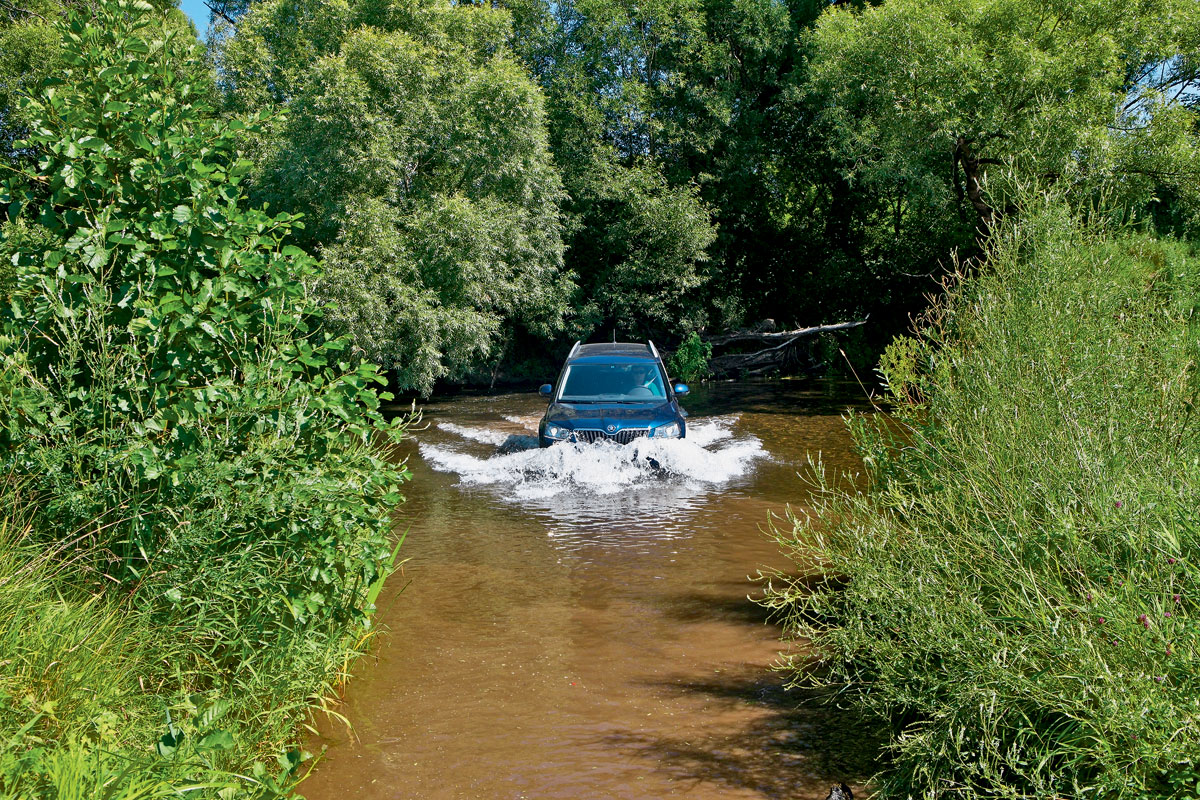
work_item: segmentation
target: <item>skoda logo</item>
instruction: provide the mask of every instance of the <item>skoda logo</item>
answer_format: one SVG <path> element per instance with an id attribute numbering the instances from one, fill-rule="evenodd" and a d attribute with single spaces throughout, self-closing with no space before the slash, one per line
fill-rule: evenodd
<path id="1" fill-rule="evenodd" d="M 612 433 L 616 431 L 616 425 L 614 424 L 609 424 L 607 427 L 607 431 L 608 433 Z"/>

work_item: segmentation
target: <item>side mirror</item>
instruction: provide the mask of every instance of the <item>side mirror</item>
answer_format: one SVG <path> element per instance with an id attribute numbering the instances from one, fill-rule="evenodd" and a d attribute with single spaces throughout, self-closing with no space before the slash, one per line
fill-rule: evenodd
<path id="1" fill-rule="evenodd" d="M 539 388 L 539 392 L 541 396 L 549 398 L 553 393 L 553 386 L 550 384 L 544 384 Z"/>
<path id="2" fill-rule="evenodd" d="M 689 392 L 689 388 L 686 384 L 678 383 L 673 386 L 674 392 L 677 396 L 686 396 Z"/>

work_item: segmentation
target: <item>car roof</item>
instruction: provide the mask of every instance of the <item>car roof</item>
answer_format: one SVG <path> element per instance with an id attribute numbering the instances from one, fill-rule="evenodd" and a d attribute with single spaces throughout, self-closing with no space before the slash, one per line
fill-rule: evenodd
<path id="1" fill-rule="evenodd" d="M 569 363 L 585 359 L 601 361 L 621 361 L 629 359 L 638 360 L 642 359 L 657 360 L 655 355 L 647 344 L 625 343 L 603 343 L 579 345 L 568 358 Z"/>

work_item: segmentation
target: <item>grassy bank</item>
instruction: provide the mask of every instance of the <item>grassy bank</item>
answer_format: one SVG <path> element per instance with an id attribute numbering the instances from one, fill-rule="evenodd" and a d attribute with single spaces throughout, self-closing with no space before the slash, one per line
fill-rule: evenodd
<path id="1" fill-rule="evenodd" d="M 310 757 L 299 748 L 302 729 L 320 705 L 332 697 L 350 661 L 365 644 L 369 631 L 357 625 L 294 636 L 287 646 L 262 646 L 233 660 L 214 657 L 213 636 L 247 635 L 253 621 L 223 620 L 218 615 L 236 609 L 219 597 L 210 598 L 208 614 L 189 612 L 171 614 L 149 608 L 147 598 L 97 590 L 81 566 L 87 554 L 65 547 L 48 549 L 31 528 L 9 518 L 0 521 L 0 761 L 0 796 L 18 798 L 121 798 L 177 796 L 181 790 L 198 797 L 270 797 L 290 792 Z"/>
<path id="2" fill-rule="evenodd" d="M 1086 227 L 1052 204 L 1030 209 L 996 238 L 986 264 L 954 286 L 911 339 L 896 342 L 882 361 L 896 406 L 896 426 L 860 417 L 851 421 L 870 482 L 862 493 L 823 486 L 822 501 L 778 538 L 794 561 L 830 580 L 775 581 L 768 600 L 786 616 L 789 635 L 811 639 L 821 660 L 816 668 L 798 659 L 788 666 L 796 683 L 816 682 L 879 719 L 891 734 L 878 785 L 884 796 L 1043 797 L 1194 797 L 1200 771 L 1200 425 L 1194 408 L 1199 395 L 1200 259 L 1184 244 Z"/>

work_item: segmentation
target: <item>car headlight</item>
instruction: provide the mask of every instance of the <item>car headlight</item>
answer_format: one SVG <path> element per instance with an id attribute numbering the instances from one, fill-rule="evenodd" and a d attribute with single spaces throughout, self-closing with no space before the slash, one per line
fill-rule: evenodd
<path id="1" fill-rule="evenodd" d="M 679 438 L 681 435 L 681 428 L 678 422 L 673 422 L 668 424 L 659 426 L 652 430 L 652 436 L 655 438 Z"/>
<path id="2" fill-rule="evenodd" d="M 547 438 L 556 439 L 567 439 L 571 434 L 573 430 L 559 425 L 550 424 L 545 427 L 545 434 Z"/>

